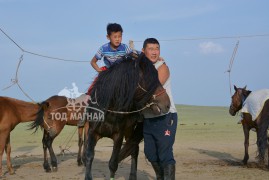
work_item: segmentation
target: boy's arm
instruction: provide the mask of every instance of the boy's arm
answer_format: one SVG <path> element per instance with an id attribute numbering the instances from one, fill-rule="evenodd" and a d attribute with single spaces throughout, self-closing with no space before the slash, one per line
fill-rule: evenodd
<path id="1" fill-rule="evenodd" d="M 158 74 L 159 80 L 162 85 L 164 85 L 168 78 L 169 78 L 170 74 L 170 72 L 168 67 L 165 63 L 159 67 L 158 70 Z"/>
<path id="2" fill-rule="evenodd" d="M 91 64 L 94 69 L 98 72 L 101 72 L 103 70 L 100 68 L 99 67 L 97 64 L 97 60 L 98 61 L 95 56 L 94 56 L 91 61 Z"/>

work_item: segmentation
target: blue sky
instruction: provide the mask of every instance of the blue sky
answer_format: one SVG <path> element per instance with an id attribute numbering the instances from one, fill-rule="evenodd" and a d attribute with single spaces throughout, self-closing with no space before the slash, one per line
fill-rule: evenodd
<path id="1" fill-rule="evenodd" d="M 144 38 L 154 37 L 160 40 L 161 46 L 161 55 L 166 61 L 171 71 L 173 96 L 177 104 L 220 106 L 228 106 L 230 102 L 229 82 L 228 74 L 224 72 L 228 69 L 230 61 L 236 42 L 240 41 L 231 74 L 232 83 L 241 86 L 247 85 L 249 89 L 254 90 L 268 88 L 269 66 L 269 36 L 263 37 L 220 39 L 180 40 L 185 38 L 206 37 L 241 36 L 246 35 L 269 34 L 269 1 L 263 0 L 233 0 L 217 1 L 213 0 L 195 1 L 168 0 L 128 1 L 124 0 L 112 1 L 67 1 L 59 0 L 55 1 L 25 0 L 0 0 L 0 28 L 6 32 L 25 50 L 49 56 L 84 61 L 89 61 L 101 45 L 107 42 L 106 35 L 106 25 L 110 22 L 116 22 L 121 24 L 124 30 L 123 43 L 128 43 L 129 39 L 135 41 L 135 48 L 141 50 Z M 36 101 L 42 101 L 57 93 L 66 87 L 72 88 L 72 82 L 76 83 L 80 91 L 84 93 L 96 74 L 88 62 L 78 63 L 55 61 L 24 53 L 24 59 L 19 70 L 19 82 L 23 89 Z M 0 95 L 12 97 L 28 101 L 16 85 L 4 91 L 1 89 L 11 84 L 11 79 L 14 78 L 19 58 L 23 53 L 0 31 Z"/>

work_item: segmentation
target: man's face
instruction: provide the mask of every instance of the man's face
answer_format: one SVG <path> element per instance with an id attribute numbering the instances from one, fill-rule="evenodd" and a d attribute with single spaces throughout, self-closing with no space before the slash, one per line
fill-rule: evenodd
<path id="1" fill-rule="evenodd" d="M 142 49 L 142 51 L 148 59 L 154 63 L 158 61 L 160 54 L 160 48 L 159 44 L 147 44 L 145 48 Z"/>
<path id="2" fill-rule="evenodd" d="M 113 32 L 109 35 L 107 35 L 108 41 L 109 39 L 113 48 L 117 48 L 120 44 L 122 41 L 122 32 L 118 31 L 120 32 Z"/>

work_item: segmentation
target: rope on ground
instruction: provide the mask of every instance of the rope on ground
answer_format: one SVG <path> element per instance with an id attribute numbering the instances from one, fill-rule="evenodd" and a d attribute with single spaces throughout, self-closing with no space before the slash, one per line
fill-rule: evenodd
<path id="1" fill-rule="evenodd" d="M 229 80 L 230 94 L 232 97 L 232 91 L 231 88 L 232 90 L 231 85 L 232 87 L 231 82 L 231 72 L 232 68 L 236 53 L 237 53 L 238 48 L 239 44 L 239 40 L 238 40 L 234 48 L 234 50 L 230 60 L 229 68 L 226 72 L 230 73 L 229 74 Z"/>
<path id="2" fill-rule="evenodd" d="M 77 131 L 78 128 L 76 128 L 74 129 L 72 134 L 69 134 L 68 138 L 67 136 L 66 138 L 59 147 L 60 149 L 60 154 L 64 155 L 63 156 L 65 155 L 65 151 L 72 152 L 69 150 L 71 147 L 71 145 L 69 145 L 70 141 L 72 140 L 74 136 Z M 63 149 L 63 145 L 65 144 L 65 146 Z"/>

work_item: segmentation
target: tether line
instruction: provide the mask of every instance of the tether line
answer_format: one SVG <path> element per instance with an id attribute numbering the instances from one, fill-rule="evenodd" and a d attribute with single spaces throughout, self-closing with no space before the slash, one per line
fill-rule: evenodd
<path id="1" fill-rule="evenodd" d="M 232 91 L 231 88 L 232 90 L 231 85 L 232 87 L 231 82 L 231 72 L 232 68 L 236 53 L 237 53 L 238 48 L 239 44 L 239 39 L 236 44 L 232 55 L 230 61 L 229 68 L 226 72 L 230 73 L 229 74 L 229 82 L 230 94 L 232 97 Z"/>
<path id="2" fill-rule="evenodd" d="M 88 63 L 89 61 L 76 60 L 68 59 L 61 58 L 49 56 L 36 53 L 25 50 L 19 45 L 17 45 L 19 44 L 14 41 L 16 40 L 14 40 L 5 32 L 0 28 L 0 31 L 11 41 L 23 52 L 33 55 L 45 58 L 57 60 L 61 61 L 72 62 L 86 62 Z"/>
<path id="3" fill-rule="evenodd" d="M 10 80 L 12 81 L 12 84 L 7 87 L 2 89 L 3 90 L 5 90 L 11 87 L 15 84 L 17 84 L 18 88 L 22 91 L 22 93 L 34 103 L 36 103 L 23 89 L 20 85 L 19 82 L 18 76 L 19 76 L 18 74 L 20 66 L 23 60 L 23 54 L 22 54 L 19 60 L 19 62 L 17 66 L 15 78 Z"/>

